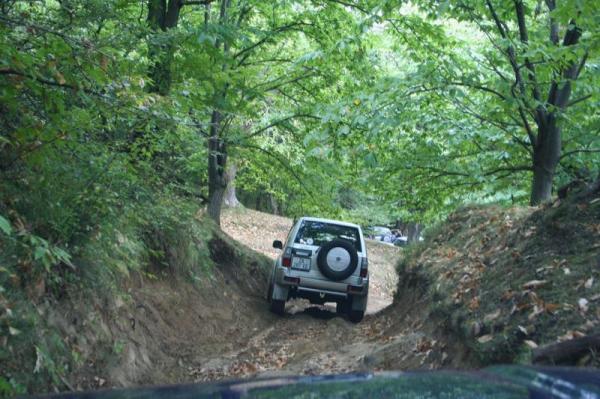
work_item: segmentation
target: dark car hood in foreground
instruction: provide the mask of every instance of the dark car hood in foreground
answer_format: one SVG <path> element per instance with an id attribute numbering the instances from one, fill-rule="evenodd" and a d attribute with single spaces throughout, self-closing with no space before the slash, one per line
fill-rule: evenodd
<path id="1" fill-rule="evenodd" d="M 418 372 L 394 372 L 315 376 L 266 378 L 207 384 L 191 384 L 144 388 L 138 388 L 62 394 L 51 397 L 58 398 L 105 399 L 122 398 L 182 399 L 203 398 L 282 398 L 286 399 L 349 398 L 418 398 L 422 399 L 437 398 L 451 399 L 458 398 L 492 398 L 496 399 L 521 398 L 554 398 L 565 399 L 572 398 L 591 399 L 600 398 L 600 370 L 590 370 L 570 368 L 536 368 L 520 366 L 497 366 L 478 371 L 468 372 L 446 371 Z"/>

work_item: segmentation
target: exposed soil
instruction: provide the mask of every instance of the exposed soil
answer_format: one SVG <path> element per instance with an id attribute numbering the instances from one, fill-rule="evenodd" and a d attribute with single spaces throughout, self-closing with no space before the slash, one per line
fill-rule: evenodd
<path id="1" fill-rule="evenodd" d="M 117 352 L 116 361 L 98 360 L 81 369 L 72 385 L 76 389 L 220 380 L 228 378 L 288 374 L 322 374 L 362 370 L 435 368 L 450 363 L 443 344 L 434 338 L 434 334 L 425 328 L 418 295 L 398 297 L 395 305 L 391 306 L 398 280 L 394 268 L 402 249 L 373 242 L 368 243 L 370 259 L 371 285 L 368 313 L 362 323 L 355 324 L 336 314 L 333 305 L 315 306 L 299 300 L 288 303 L 285 317 L 280 317 L 270 313 L 264 295 L 266 291 L 266 272 L 257 265 L 242 266 L 231 243 L 225 238 L 213 239 L 213 258 L 219 266 L 196 287 L 187 282 L 165 279 L 132 278 L 129 291 L 131 298 L 125 302 L 117 299 L 97 321 Z M 292 224 L 291 220 L 247 210 L 229 211 L 224 214 L 223 229 L 234 238 L 273 259 L 278 254 L 270 248 L 273 239 L 283 239 Z"/>

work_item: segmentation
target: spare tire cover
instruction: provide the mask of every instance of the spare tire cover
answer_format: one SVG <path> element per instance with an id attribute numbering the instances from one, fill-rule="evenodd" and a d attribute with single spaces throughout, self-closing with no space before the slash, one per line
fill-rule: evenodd
<path id="1" fill-rule="evenodd" d="M 332 280 L 337 281 L 345 279 L 351 275 L 357 267 L 358 261 L 358 254 L 353 244 L 345 240 L 337 239 L 332 241 L 328 242 L 321 246 L 317 258 L 317 264 L 322 274 Z"/>

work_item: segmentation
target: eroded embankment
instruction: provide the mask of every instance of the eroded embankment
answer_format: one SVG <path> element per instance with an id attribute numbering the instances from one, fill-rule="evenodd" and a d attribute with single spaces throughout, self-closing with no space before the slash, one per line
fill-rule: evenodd
<path id="1" fill-rule="evenodd" d="M 597 348 L 600 337 L 600 191 L 575 195 L 571 198 L 538 208 L 485 206 L 472 206 L 456 211 L 442 224 L 430 232 L 426 245 L 416 248 L 400 267 L 401 281 L 408 275 L 417 276 L 423 283 L 424 313 L 437 329 L 450 337 L 449 342 L 460 344 L 474 364 L 485 365 L 497 363 L 535 363 L 598 366 Z M 580 346 L 592 338 L 595 343 Z"/>
<path id="2" fill-rule="evenodd" d="M 48 313 L 66 340 L 73 340 L 86 362 L 69 378 L 72 388 L 80 389 L 101 387 L 184 382 L 193 380 L 193 365 L 203 363 L 206 358 L 242 345 L 257 331 L 266 327 L 268 321 L 256 315 L 264 300 L 258 294 L 264 290 L 265 259 L 248 255 L 246 251 L 231 244 L 226 238 L 217 235 L 209 241 L 213 266 L 196 281 L 192 282 L 179 276 L 169 275 L 154 276 L 142 273 L 131 276 L 120 289 L 124 294 L 101 302 L 95 301 L 91 307 L 87 297 L 48 307 Z"/>

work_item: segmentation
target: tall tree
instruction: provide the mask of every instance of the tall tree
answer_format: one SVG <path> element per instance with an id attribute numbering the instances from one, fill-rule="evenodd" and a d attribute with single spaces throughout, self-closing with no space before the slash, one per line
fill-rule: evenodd
<path id="1" fill-rule="evenodd" d="M 314 96 L 336 84 L 339 74 L 333 74 L 332 59 L 327 59 L 326 55 L 347 52 L 338 46 L 353 47 L 344 41 L 349 29 L 355 25 L 352 15 L 336 2 L 324 7 L 317 7 L 310 3 L 294 3 L 282 2 L 266 3 L 258 1 L 222 0 L 207 16 L 202 38 L 211 45 L 206 50 L 211 56 L 211 80 L 205 98 L 210 106 L 208 127 L 204 130 L 208 143 L 208 178 L 209 198 L 208 213 L 218 224 L 227 182 L 226 175 L 229 147 L 245 148 L 249 152 L 259 152 L 277 156 L 272 152 L 262 147 L 259 142 L 275 128 L 294 133 L 298 130 L 293 126 L 303 120 L 319 120 L 317 116 L 311 114 L 308 104 L 314 103 Z M 279 104 L 282 98 L 294 102 L 294 108 L 274 109 L 273 104 Z M 349 26 L 341 26 L 342 19 L 351 22 Z M 244 126 L 254 126 L 251 131 Z"/>
<path id="2" fill-rule="evenodd" d="M 148 5 L 147 21 L 150 28 L 153 33 L 150 37 L 148 48 L 148 53 L 151 63 L 149 72 L 149 76 L 151 80 L 148 91 L 164 95 L 168 94 L 172 84 L 172 73 L 171 69 L 174 53 L 176 49 L 176 44 L 173 37 L 168 34 L 169 30 L 177 27 L 180 17 L 181 9 L 186 5 L 209 5 L 213 0 L 148 0 Z"/>
<path id="3" fill-rule="evenodd" d="M 447 53 L 438 45 L 431 52 L 443 55 L 437 78 L 429 78 L 429 87 L 436 85 L 454 90 L 450 98 L 458 107 L 480 121 L 510 134 L 515 145 L 525 148 L 530 158 L 529 164 L 509 165 L 498 165 L 489 169 L 499 173 L 527 170 L 531 172 L 530 201 L 532 205 L 550 200 L 557 168 L 563 156 L 564 124 L 575 111 L 570 108 L 597 95 L 597 88 L 584 84 L 573 99 L 575 84 L 586 71 L 586 60 L 598 57 L 598 47 L 595 43 L 598 36 L 597 16 L 600 10 L 597 2 L 562 0 L 530 1 L 522 0 L 502 1 L 488 0 L 484 2 L 459 0 L 444 3 L 449 16 L 474 24 L 491 45 L 487 49 L 475 50 L 470 62 L 461 61 L 461 56 Z M 484 99 L 478 106 L 469 95 L 456 97 L 456 87 Z M 593 78 L 587 70 L 587 83 Z M 515 128 L 520 127 L 520 134 Z"/>
<path id="4" fill-rule="evenodd" d="M 573 83 L 579 78 L 589 54 L 589 50 L 584 46 L 579 49 L 575 47 L 580 41 L 583 28 L 578 23 L 580 13 L 593 10 L 583 10 L 574 2 L 568 11 L 569 17 L 562 26 L 554 14 L 556 7 L 556 0 L 546 0 L 547 12 L 546 34 L 549 45 L 544 47 L 554 64 L 553 71 L 548 75 L 541 75 L 537 63 L 544 62 L 542 56 L 534 60 L 535 54 L 531 52 L 528 23 L 536 18 L 531 14 L 539 11 L 532 8 L 527 9 L 523 0 L 513 0 L 513 19 L 518 27 L 517 39 L 512 39 L 506 22 L 501 19 L 491 0 L 486 0 L 486 4 L 499 36 L 504 40 L 509 40 L 502 52 L 510 64 L 514 74 L 514 84 L 513 97 L 518 100 L 517 108 L 520 119 L 529 139 L 529 143 L 532 149 L 532 162 L 533 176 L 530 201 L 532 206 L 551 199 L 554 175 L 561 156 L 562 142 L 560 120 L 570 104 Z M 534 121 L 536 128 L 532 128 L 530 119 Z M 558 36 L 564 31 L 562 41 Z"/>

